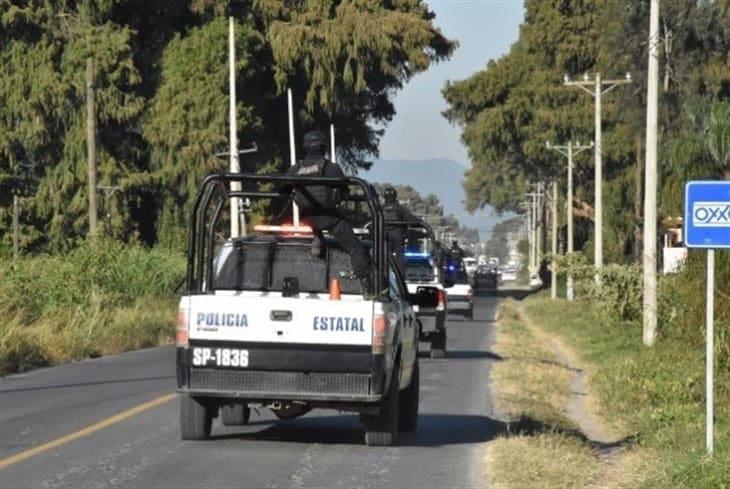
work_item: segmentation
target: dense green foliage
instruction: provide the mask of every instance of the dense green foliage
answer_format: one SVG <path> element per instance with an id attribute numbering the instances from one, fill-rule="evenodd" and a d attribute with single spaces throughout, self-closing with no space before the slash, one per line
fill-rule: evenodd
<path id="1" fill-rule="evenodd" d="M 66 255 L 42 256 L 0 262 L 0 312 L 4 319 L 0 326 L 0 373 L 27 369 L 40 365 L 154 345 L 171 340 L 176 307 L 175 288 L 185 275 L 185 260 L 183 255 L 160 246 L 150 250 L 138 245 L 126 245 L 114 240 L 102 239 L 96 242 L 86 241 Z"/>
<path id="2" fill-rule="evenodd" d="M 434 15 L 421 0 L 310 0 L 306 1 L 236 0 L 221 2 L 213 0 L 0 0 L 0 205 L 0 247 L 7 249 L 10 238 L 8 205 L 24 163 L 31 163 L 36 194 L 21 199 L 22 245 L 26 250 L 66 250 L 87 232 L 85 72 L 87 58 L 93 57 L 96 63 L 98 184 L 122 188 L 114 193 L 99 192 L 101 224 L 105 234 L 129 241 L 179 243 L 190 199 L 201 175 L 227 165 L 212 155 L 227 146 L 227 17 L 232 14 L 236 23 L 239 139 L 243 148 L 256 141 L 260 153 L 244 161 L 246 170 L 271 171 L 289 160 L 285 88 L 294 89 L 297 132 L 334 123 L 338 129 L 338 161 L 353 168 L 368 167 L 368 158 L 376 155 L 382 125 L 394 116 L 393 95 L 410 77 L 451 54 L 454 46 L 434 25 Z"/>
<path id="3" fill-rule="evenodd" d="M 508 53 L 468 79 L 448 84 L 443 92 L 450 106 L 444 116 L 463 127 L 462 137 L 473 163 L 465 181 L 468 207 L 475 208 L 490 204 L 499 209 L 516 209 L 530 182 L 557 180 L 565 187 L 565 158 L 544 148 L 546 139 L 556 143 L 593 139 L 594 99 L 579 89 L 562 86 L 564 73 L 576 78 L 601 72 L 603 79 L 623 78 L 625 72 L 633 73 L 634 84 L 617 88 L 603 98 L 604 226 L 605 251 L 609 260 L 619 262 L 637 255 L 638 245 L 634 234 L 642 219 L 634 210 L 637 199 L 641 209 L 642 198 L 636 187 L 636 164 L 643 161 L 642 137 L 644 133 L 649 2 L 616 0 L 525 0 L 526 16 L 518 40 Z M 660 187 L 662 217 L 675 216 L 681 206 L 680 192 L 687 178 L 730 178 L 730 1 L 695 0 L 684 2 L 661 2 Z M 574 211 L 578 219 L 576 232 L 577 248 L 590 252 L 593 211 L 593 155 L 589 151 L 576 158 Z"/>
<path id="4" fill-rule="evenodd" d="M 642 273 L 638 265 L 625 265 L 611 264 L 601 269 L 599 284 L 594 280 L 595 270 L 581 253 L 557 258 L 561 278 L 570 272 L 575 280 L 576 296 L 589 301 L 594 308 L 614 321 L 638 324 L 642 321 Z M 692 251 L 681 273 L 660 276 L 659 287 L 659 319 L 661 337 L 684 342 L 700 349 L 704 343 L 705 306 L 706 256 L 705 251 Z M 718 335 L 717 347 L 720 370 L 730 373 L 730 336 L 726 333 L 730 327 L 730 287 L 730 252 L 721 250 L 716 253 L 716 290 L 715 313 Z"/>

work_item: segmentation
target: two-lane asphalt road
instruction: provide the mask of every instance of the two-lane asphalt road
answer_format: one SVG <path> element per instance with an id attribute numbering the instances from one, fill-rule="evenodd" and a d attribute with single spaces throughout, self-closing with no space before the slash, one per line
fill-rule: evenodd
<path id="1" fill-rule="evenodd" d="M 214 421 L 213 439 L 205 442 L 181 442 L 178 430 L 178 404 L 174 396 L 174 351 L 170 348 L 144 350 L 111 357 L 85 361 L 0 379 L 0 487 L 67 488 L 127 487 L 132 488 L 316 487 L 339 488 L 362 487 L 432 488 L 485 486 L 482 458 L 485 444 L 496 435 L 500 425 L 493 417 L 488 385 L 489 365 L 495 360 L 489 349 L 497 298 L 478 297 L 474 322 L 450 317 L 448 332 L 447 358 L 438 361 L 421 356 L 421 402 L 418 432 L 400 438 L 400 446 L 387 448 L 364 446 L 362 428 L 356 415 L 318 410 L 296 420 L 280 421 L 267 410 L 252 414 L 252 423 L 242 427 L 225 427 Z"/>

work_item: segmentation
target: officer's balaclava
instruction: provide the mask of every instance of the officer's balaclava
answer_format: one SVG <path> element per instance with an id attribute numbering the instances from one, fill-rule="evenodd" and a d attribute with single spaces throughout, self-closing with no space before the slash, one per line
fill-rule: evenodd
<path id="1" fill-rule="evenodd" d="M 303 147 L 305 155 L 305 161 L 318 161 L 324 157 L 326 146 L 326 139 L 324 134 L 318 130 L 314 130 L 306 133 L 303 140 Z"/>
<path id="2" fill-rule="evenodd" d="M 384 200 L 386 204 L 391 204 L 396 202 L 397 198 L 397 194 L 396 190 L 392 187 L 386 187 L 384 190 Z"/>

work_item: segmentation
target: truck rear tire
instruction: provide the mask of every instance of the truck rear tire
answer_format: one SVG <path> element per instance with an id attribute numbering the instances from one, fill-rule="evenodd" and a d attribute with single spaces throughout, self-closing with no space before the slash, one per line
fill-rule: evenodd
<path id="1" fill-rule="evenodd" d="M 420 384 L 419 365 L 417 360 L 413 368 L 411 382 L 407 389 L 400 392 L 399 421 L 399 432 L 412 432 L 416 431 L 418 424 L 419 398 L 420 392 Z"/>
<path id="2" fill-rule="evenodd" d="M 393 370 L 393 377 L 391 381 L 387 397 L 382 401 L 381 412 L 377 415 L 366 415 L 362 417 L 365 427 L 365 443 L 369 446 L 391 446 L 396 444 L 397 440 L 399 420 L 399 402 L 400 398 L 399 391 L 399 369 L 397 365 Z"/>
<path id="3" fill-rule="evenodd" d="M 247 404 L 239 403 L 234 404 L 226 404 L 221 406 L 221 421 L 224 426 L 239 426 L 248 424 L 250 417 L 250 409 Z"/>
<path id="4" fill-rule="evenodd" d="M 473 321 L 474 317 L 473 305 L 472 308 L 469 309 L 465 315 L 466 319 Z"/>
<path id="5" fill-rule="evenodd" d="M 431 348 L 430 357 L 433 359 L 441 359 L 445 357 L 446 339 L 446 333 L 444 330 L 434 337 L 431 342 Z"/>
<path id="6" fill-rule="evenodd" d="M 214 415 L 214 407 L 200 399 L 192 397 L 183 393 L 180 397 L 180 422 L 181 438 L 184 440 L 206 440 L 210 438 L 212 422 Z"/>

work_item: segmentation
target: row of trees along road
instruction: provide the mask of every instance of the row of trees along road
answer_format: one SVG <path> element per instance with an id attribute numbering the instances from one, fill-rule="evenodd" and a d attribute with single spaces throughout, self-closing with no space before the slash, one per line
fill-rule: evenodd
<path id="1" fill-rule="evenodd" d="M 369 158 L 376 156 L 382 125 L 394 116 L 393 95 L 415 74 L 451 54 L 456 44 L 444 37 L 434 23 L 434 15 L 421 0 L 383 2 L 378 0 L 297 2 L 270 0 L 128 0 L 28 1 L 0 0 L 0 246 L 6 251 L 10 245 L 10 197 L 21 167 L 31 161 L 37 190 L 32 197 L 22 197 L 22 247 L 26 250 L 64 250 L 88 232 L 87 206 L 84 75 L 87 58 L 94 57 L 96 76 L 98 186 L 119 186 L 122 190 L 107 196 L 100 192 L 101 229 L 117 238 L 179 244 L 184 241 L 186 217 L 190 201 L 202 176 L 227 165 L 213 156 L 227 142 L 227 16 L 236 18 L 238 115 L 241 147 L 257 142 L 259 154 L 243 160 L 244 170 L 274 171 L 289 163 L 285 89 L 291 86 L 296 96 L 296 130 L 336 124 L 340 163 L 356 168 L 367 167 Z"/>
<path id="2" fill-rule="evenodd" d="M 604 219 L 604 246 L 607 261 L 633 261 L 641 256 L 643 138 L 645 130 L 647 41 L 649 20 L 649 2 L 614 0 L 568 0 L 559 2 L 525 0 L 526 14 L 518 39 L 508 53 L 468 79 L 447 84 L 443 92 L 450 106 L 444 116 L 463 127 L 462 137 L 473 163 L 465 181 L 468 206 L 473 209 L 489 204 L 500 210 L 516 210 L 532 181 L 550 181 L 555 174 L 565 189 L 566 163 L 557 154 L 545 150 L 545 141 L 592 141 L 593 101 L 578 90 L 567 90 L 561 82 L 565 73 L 574 76 L 599 72 L 607 76 L 631 72 L 635 82 L 603 99 Z M 694 0 L 678 2 L 662 2 L 660 25 L 661 81 L 660 101 L 659 188 L 660 217 L 681 216 L 684 181 L 691 179 L 730 179 L 730 0 Z M 593 160 L 587 152 L 576 159 L 575 180 L 576 249 L 592 254 L 593 184 Z"/>

